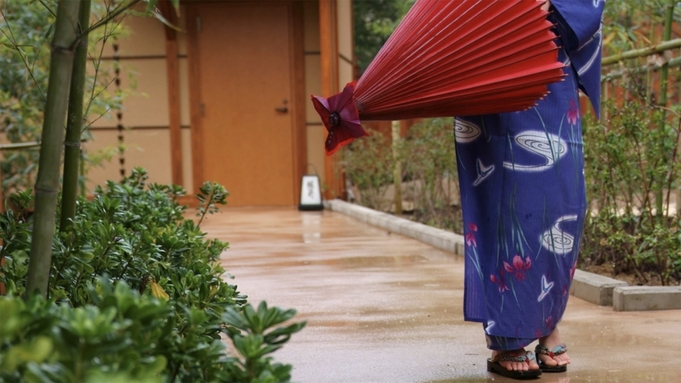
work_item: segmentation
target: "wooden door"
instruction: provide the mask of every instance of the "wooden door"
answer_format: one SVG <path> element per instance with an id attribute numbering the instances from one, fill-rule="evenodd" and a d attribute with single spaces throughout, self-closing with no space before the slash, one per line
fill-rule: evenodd
<path id="1" fill-rule="evenodd" d="M 192 4 L 188 13 L 190 76 L 196 83 L 191 85 L 194 180 L 197 186 L 206 181 L 217 181 L 230 191 L 229 206 L 276 206 L 296 204 L 297 176 L 294 151 L 295 145 L 292 80 L 292 11 L 290 2 L 223 1 Z"/>

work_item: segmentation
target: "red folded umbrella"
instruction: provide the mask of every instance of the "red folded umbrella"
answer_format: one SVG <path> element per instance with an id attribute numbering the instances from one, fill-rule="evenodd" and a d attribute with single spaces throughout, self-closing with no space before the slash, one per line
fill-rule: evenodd
<path id="1" fill-rule="evenodd" d="M 516 111 L 530 108 L 547 93 L 547 85 L 563 78 L 563 64 L 557 61 L 558 51 L 551 23 L 545 19 L 548 12 L 541 10 L 542 1 L 530 0 L 418 0 L 413 6 L 357 82 L 348 83 L 342 92 L 327 98 L 312 95 L 312 101 L 328 132 L 325 149 L 328 156 L 355 138 L 368 135 L 361 126 L 361 120 L 393 120 L 418 118 L 475 115 Z"/>

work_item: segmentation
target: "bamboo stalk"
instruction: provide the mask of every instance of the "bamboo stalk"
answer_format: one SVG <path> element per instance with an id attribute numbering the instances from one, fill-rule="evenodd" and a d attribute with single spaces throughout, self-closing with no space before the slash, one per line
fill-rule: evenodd
<path id="1" fill-rule="evenodd" d="M 74 56 L 80 0 L 59 0 L 50 61 L 50 69 L 41 140 L 38 175 L 35 185 L 35 205 L 34 224 L 27 279 L 26 296 L 37 292 L 46 297 L 50 270 L 57 196 L 59 185 L 60 160 L 69 92 Z"/>
<path id="2" fill-rule="evenodd" d="M 632 50 L 602 58 L 602 66 L 607 66 L 612 65 L 624 60 L 642 57 L 664 52 L 665 51 L 681 47 L 681 39 L 672 39 L 674 40 L 665 41 L 657 45 L 650 47 Z"/>
<path id="3" fill-rule="evenodd" d="M 63 231 L 68 227 L 76 212 L 76 203 L 78 192 L 78 181 L 80 173 L 79 162 L 81 155 L 81 133 L 84 121 L 83 108 L 84 93 L 87 64 L 88 36 L 82 34 L 88 30 L 91 7 L 91 0 L 81 0 L 79 12 L 79 21 L 78 28 L 80 40 L 75 52 L 70 89 L 66 135 L 64 146 L 64 158 L 63 181 L 62 200 L 59 231 Z"/>
<path id="4" fill-rule="evenodd" d="M 612 71 L 607 73 L 602 76 L 602 82 L 610 81 L 616 79 L 623 77 L 625 75 L 625 71 L 620 70 L 618 71 Z M 650 70 L 655 71 L 661 70 L 662 66 L 645 66 L 628 70 L 627 69 L 626 74 L 636 74 L 645 72 Z M 681 67 L 681 57 L 677 57 L 671 59 L 666 62 L 666 65 L 670 68 Z"/>
<path id="5" fill-rule="evenodd" d="M 669 64 L 666 62 L 662 65 L 660 74 L 661 78 L 660 91 L 660 106 L 666 107 L 667 102 L 668 98 L 668 78 Z M 671 33 L 673 21 L 674 9 L 676 1 L 674 0 L 668 0 L 668 2 L 665 17 L 665 28 L 663 38 L 664 42 L 670 41 L 671 37 Z"/>
<path id="6" fill-rule="evenodd" d="M 0 145 L 0 151 L 9 150 L 17 150 L 35 148 L 41 147 L 39 142 L 21 142 L 23 143 L 1 144 Z"/>

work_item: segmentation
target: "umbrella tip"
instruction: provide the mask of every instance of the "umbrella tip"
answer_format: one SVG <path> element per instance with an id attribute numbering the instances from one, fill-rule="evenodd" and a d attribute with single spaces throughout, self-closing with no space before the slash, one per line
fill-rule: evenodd
<path id="1" fill-rule="evenodd" d="M 340 116 L 338 112 L 331 112 L 329 116 L 329 122 L 331 126 L 331 128 L 337 128 L 339 125 L 340 127 L 341 120 Z"/>

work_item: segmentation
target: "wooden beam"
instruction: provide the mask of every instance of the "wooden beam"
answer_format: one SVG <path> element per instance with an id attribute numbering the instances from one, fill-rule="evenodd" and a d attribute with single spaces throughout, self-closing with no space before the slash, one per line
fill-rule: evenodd
<path id="1" fill-rule="evenodd" d="M 180 100 L 180 77 L 178 51 L 178 43 L 176 30 L 165 24 L 165 31 L 166 41 L 165 40 L 168 97 L 171 164 L 172 184 L 184 186 L 183 172 L 182 135 L 181 131 Z M 178 25 L 178 16 L 169 0 L 160 0 L 159 5 L 162 14 L 171 25 Z"/>
<path id="2" fill-rule="evenodd" d="M 319 21 L 321 76 L 321 81 L 322 95 L 328 97 L 339 92 L 338 46 L 337 5 L 337 0 L 319 0 Z M 324 182 L 327 188 L 324 192 L 324 198 L 329 199 L 342 196 L 342 185 L 336 166 L 337 162 L 335 157 L 326 155 L 324 163 Z M 325 144 L 321 141 L 320 145 Z"/>
<path id="3" fill-rule="evenodd" d="M 290 38 L 291 44 L 291 58 L 292 82 L 291 91 L 293 99 L 292 106 L 292 120 L 293 164 L 294 168 L 293 173 L 294 178 L 293 185 L 294 189 L 293 194 L 295 198 L 294 205 L 298 204 L 300 200 L 301 187 L 300 182 L 307 169 L 307 145 L 306 106 L 309 99 L 305 93 L 305 72 L 306 74 L 304 51 L 304 14 L 303 3 L 299 1 L 293 1 L 292 4 L 291 34 Z"/>
<path id="4" fill-rule="evenodd" d="M 197 20 L 199 16 L 198 7 L 200 3 L 188 3 L 186 10 L 187 18 L 187 46 L 189 73 L 190 118 L 191 130 L 192 163 L 193 175 L 193 193 L 197 193 L 202 184 L 204 179 L 203 168 L 203 158 L 202 154 L 203 146 L 202 121 L 201 104 L 202 106 L 200 83 L 200 67 L 198 47 L 198 24 Z"/>

